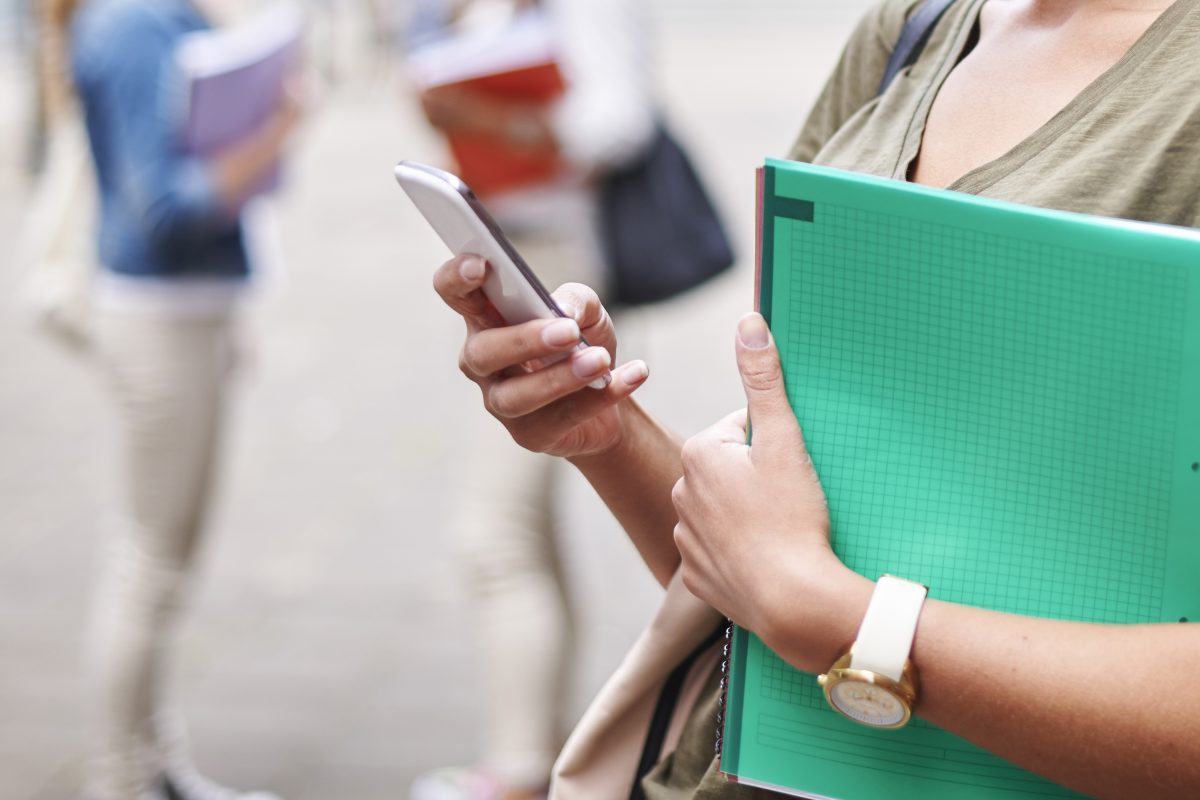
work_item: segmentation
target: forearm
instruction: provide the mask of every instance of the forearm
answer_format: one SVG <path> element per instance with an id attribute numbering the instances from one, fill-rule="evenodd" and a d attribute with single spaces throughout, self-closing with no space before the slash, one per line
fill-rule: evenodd
<path id="1" fill-rule="evenodd" d="M 236 209 L 267 170 L 276 164 L 293 125 L 293 121 L 289 112 L 281 111 L 274 115 L 254 133 L 221 153 L 213 160 L 213 167 L 217 190 L 222 206 L 231 209 Z"/>
<path id="2" fill-rule="evenodd" d="M 1200 797 L 1200 683 L 1195 680 L 1195 665 L 1200 663 L 1200 627 L 1191 625 L 1099 625 L 1024 617 L 931 600 L 923 610 L 911 656 L 920 674 L 921 696 L 915 712 L 927 720 L 1029 770 L 1093 797 L 1118 799 Z M 862 577 L 848 574 L 837 588 L 816 587 L 825 620 L 817 625 L 781 605 L 764 638 L 787 661 L 809 672 L 824 671 L 849 645 L 857 628 L 846 621 L 861 618 L 866 606 Z M 788 614 L 802 622 L 789 626 Z"/>
<path id="3" fill-rule="evenodd" d="M 1098 798 L 1167 798 L 1200 797 L 1200 687 L 1194 672 L 1200 661 L 1200 629 L 1193 625 L 1108 626 L 1026 618 L 931 601 L 923 613 L 913 653 L 923 684 L 923 699 L 917 711 L 925 718 L 1039 774 Z"/>
<path id="4" fill-rule="evenodd" d="M 679 554 L 674 544 L 673 533 L 677 518 L 671 499 L 671 489 L 682 473 L 680 458 L 681 440 L 656 421 L 635 400 L 627 399 L 621 405 L 624 431 L 620 441 L 612 448 L 600 454 L 569 459 L 587 479 L 623 527 L 655 578 L 665 586 L 679 567 Z"/>
<path id="5" fill-rule="evenodd" d="M 55 9 L 51 8 L 49 3 L 44 2 L 37 5 L 37 35 L 35 51 L 38 87 L 42 94 L 44 118 L 48 126 L 52 127 L 64 117 L 72 102 L 71 80 L 67 54 L 67 46 L 61 21 L 56 18 Z"/>

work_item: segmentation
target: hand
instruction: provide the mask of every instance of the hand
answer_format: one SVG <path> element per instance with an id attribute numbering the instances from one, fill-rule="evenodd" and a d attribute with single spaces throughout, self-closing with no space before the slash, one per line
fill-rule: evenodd
<path id="1" fill-rule="evenodd" d="M 602 390 L 588 388 L 589 383 L 607 373 L 616 356 L 616 337 L 610 318 L 594 292 L 581 284 L 565 284 L 552 294 L 568 319 L 536 320 L 508 327 L 481 290 L 489 267 L 479 256 L 466 255 L 448 261 L 435 272 L 434 285 L 442 299 L 465 319 L 468 334 L 460 355 L 460 370 L 481 388 L 486 409 L 504 425 L 517 443 L 529 450 L 567 457 L 596 454 L 617 445 L 622 435 L 620 402 L 645 382 L 648 372 L 644 362 L 633 361 L 612 370 L 612 382 Z M 582 335 L 593 346 L 577 351 Z M 551 364 L 546 360 L 567 352 L 566 358 Z"/>
<path id="2" fill-rule="evenodd" d="M 557 140 L 543 110 L 537 105 L 502 99 L 477 91 L 452 86 L 433 88 L 420 93 L 419 97 L 424 114 L 432 126 L 444 133 L 462 133 L 498 140 L 515 149 L 552 155 L 557 152 Z"/>
<path id="3" fill-rule="evenodd" d="M 259 188 L 261 180 L 267 171 L 275 169 L 294 135 L 308 108 L 310 90 L 302 73 L 298 71 L 286 80 L 279 104 L 257 129 L 214 154 L 210 162 L 216 174 L 217 191 L 223 207 L 230 216 L 237 215 L 251 192 Z"/>
<path id="4" fill-rule="evenodd" d="M 505 112 L 513 105 L 512 101 L 502 102 L 487 94 L 474 90 L 453 86 L 430 88 L 420 93 L 419 98 L 426 117 L 432 126 L 444 132 L 463 132 L 500 138 L 503 132 Z"/>
<path id="5" fill-rule="evenodd" d="M 315 105 L 316 89 L 315 79 L 301 68 L 297 68 L 284 82 L 282 97 L 276 116 L 286 138 L 290 138 Z"/>
<path id="6" fill-rule="evenodd" d="M 846 599 L 846 582 L 864 580 L 847 569 L 830 549 L 830 526 L 826 500 L 786 393 L 778 354 L 762 316 L 750 313 L 738 323 L 737 359 L 753 424 L 753 444 L 747 445 L 747 411 L 738 411 L 687 441 L 682 449 L 683 475 L 671 493 L 679 518 L 674 537 L 682 559 L 683 579 L 690 591 L 744 627 L 754 631 L 778 652 L 801 653 L 788 660 L 813 670 L 827 668 L 846 633 L 829 630 L 833 617 L 823 617 L 828 605 Z"/>
<path id="7" fill-rule="evenodd" d="M 418 98 L 427 121 L 435 128 L 444 132 L 452 132 L 464 126 L 466 121 L 472 117 L 472 99 L 475 94 L 453 87 L 440 87 L 419 92 Z"/>

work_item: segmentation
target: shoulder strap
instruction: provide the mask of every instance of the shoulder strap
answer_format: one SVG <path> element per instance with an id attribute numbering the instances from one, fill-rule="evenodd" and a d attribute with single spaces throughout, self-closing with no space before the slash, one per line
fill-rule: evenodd
<path id="1" fill-rule="evenodd" d="M 663 755 L 662 751 L 670 723 L 684 686 L 688 673 L 703 653 L 724 637 L 726 629 L 733 624 L 723 619 L 719 626 L 681 663 L 669 675 L 661 691 L 645 738 L 636 776 L 630 791 L 629 800 L 647 800 L 642 784 L 642 779 L 647 776 Z"/>
<path id="2" fill-rule="evenodd" d="M 919 57 L 927 43 L 933 29 L 954 0 L 924 0 L 914 14 L 907 20 L 889 60 L 877 94 L 882 95 L 900 71 L 912 65 Z"/>

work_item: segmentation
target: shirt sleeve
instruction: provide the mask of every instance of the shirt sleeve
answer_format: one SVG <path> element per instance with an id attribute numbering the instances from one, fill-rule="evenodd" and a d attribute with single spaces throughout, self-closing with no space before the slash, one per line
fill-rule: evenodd
<path id="1" fill-rule="evenodd" d="M 824 145 L 847 120 L 876 97 L 888 61 L 908 17 L 920 4 L 919 0 L 882 0 L 868 12 L 855 28 L 832 74 L 810 113 L 788 155 L 791 160 L 811 162 Z"/>
<path id="2" fill-rule="evenodd" d="M 645 3 L 640 0 L 555 0 L 547 5 L 560 36 L 561 65 L 569 88 L 555 108 L 551 120 L 563 156 L 571 163 L 587 169 L 603 169 L 628 163 L 644 150 L 656 127 L 656 111 L 649 27 Z"/>
<path id="3" fill-rule="evenodd" d="M 107 58 L 105 102 L 110 105 L 111 144 L 120 201 L 131 205 L 135 218 L 143 221 L 145 235 L 155 249 L 167 257 L 189 250 L 231 227 L 233 215 L 223 207 L 210 163 L 183 152 L 181 129 L 185 116 L 186 87 L 175 61 L 176 36 L 150 15 L 130 15 L 123 24 L 114 27 Z"/>

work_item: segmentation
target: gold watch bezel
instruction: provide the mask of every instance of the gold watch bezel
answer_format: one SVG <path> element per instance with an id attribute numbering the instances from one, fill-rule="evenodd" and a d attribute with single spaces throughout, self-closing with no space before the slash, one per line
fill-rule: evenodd
<path id="1" fill-rule="evenodd" d="M 826 701 L 833 709 L 846 718 L 863 726 L 876 729 L 896 729 L 904 727 L 911 720 L 912 712 L 919 694 L 919 687 L 915 668 L 910 660 L 906 660 L 899 682 L 887 676 L 867 670 L 851 669 L 852 652 L 848 652 L 836 661 L 826 673 L 818 676 L 818 683 L 823 689 Z M 831 691 L 834 686 L 848 682 L 853 682 L 873 685 L 887 692 L 899 701 L 904 711 L 903 717 L 897 723 L 887 724 L 877 724 L 863 721 L 848 714 L 832 700 Z"/>

